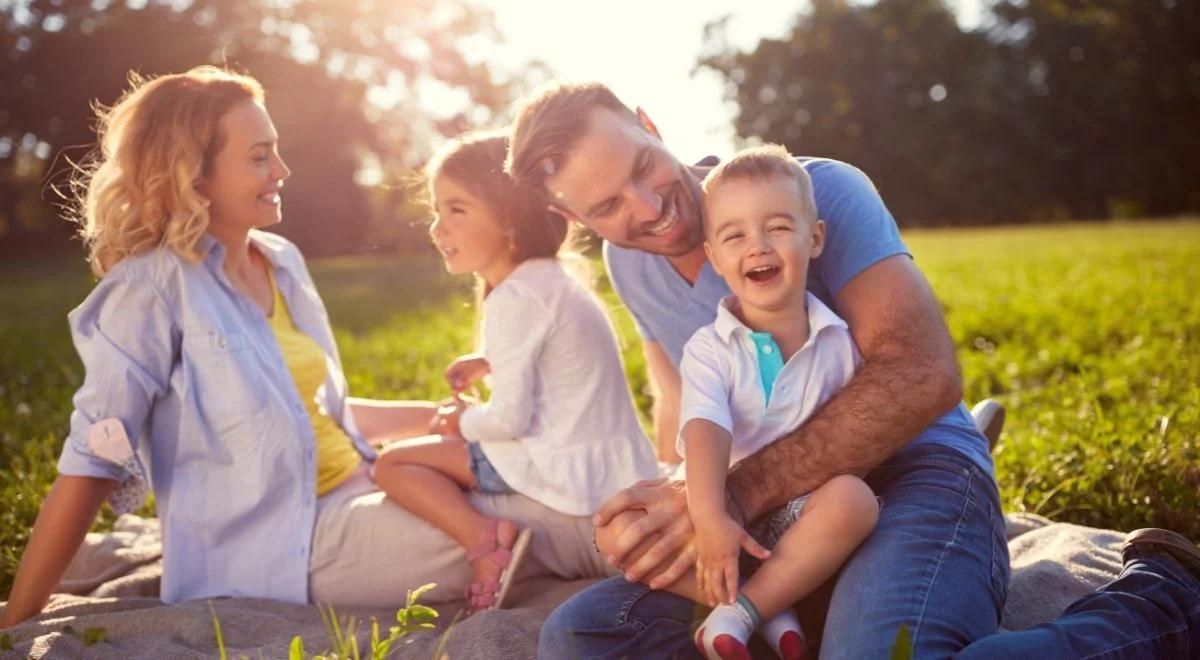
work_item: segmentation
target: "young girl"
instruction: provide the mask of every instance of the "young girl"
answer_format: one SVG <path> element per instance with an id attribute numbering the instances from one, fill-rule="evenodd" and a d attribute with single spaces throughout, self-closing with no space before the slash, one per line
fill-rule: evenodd
<path id="1" fill-rule="evenodd" d="M 656 476 L 656 464 L 651 447 L 636 419 L 614 336 L 598 301 L 586 287 L 566 273 L 558 256 L 569 233 L 565 221 L 551 213 L 534 192 L 520 189 L 502 171 L 508 142 L 502 133 L 474 133 L 451 142 L 434 157 L 426 171 L 436 218 L 429 232 L 451 274 L 473 273 L 483 281 L 482 354 L 462 356 L 445 373 L 456 395 L 490 372 L 493 397 L 484 405 L 459 397 L 441 410 L 432 424 L 438 435 L 394 443 L 384 449 L 374 466 L 375 483 L 397 503 L 446 532 L 467 550 L 475 581 L 467 590 L 468 614 L 501 606 L 531 536 L 512 521 L 486 518 L 470 504 L 465 489 L 490 494 L 520 493 L 567 515 L 589 516 L 609 494 L 636 481 Z"/>

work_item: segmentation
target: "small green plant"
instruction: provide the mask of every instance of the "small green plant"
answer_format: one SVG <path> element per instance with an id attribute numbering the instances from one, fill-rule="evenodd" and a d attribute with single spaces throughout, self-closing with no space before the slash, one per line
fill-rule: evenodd
<path id="1" fill-rule="evenodd" d="M 208 601 L 208 604 L 213 622 L 214 630 L 218 648 L 218 652 L 220 660 L 227 660 L 228 657 L 219 620 L 211 601 Z"/>
<path id="2" fill-rule="evenodd" d="M 435 583 L 430 583 L 408 591 L 405 606 L 397 611 L 396 618 L 397 625 L 391 626 L 386 637 L 382 635 L 379 622 L 375 617 L 371 617 L 368 653 L 364 656 L 359 646 L 358 633 L 361 622 L 354 616 L 339 618 L 333 606 L 319 607 L 330 648 L 308 657 L 312 660 L 361 660 L 365 657 L 371 660 L 384 660 L 391 654 L 393 645 L 402 638 L 415 632 L 434 629 L 439 615 L 437 611 L 418 602 L 420 597 L 435 587 Z M 297 634 L 289 643 L 288 660 L 306 660 L 303 638 Z M 220 660 L 228 660 L 219 620 L 210 601 L 214 629 Z M 438 648 L 439 653 L 444 642 L 444 637 Z"/>

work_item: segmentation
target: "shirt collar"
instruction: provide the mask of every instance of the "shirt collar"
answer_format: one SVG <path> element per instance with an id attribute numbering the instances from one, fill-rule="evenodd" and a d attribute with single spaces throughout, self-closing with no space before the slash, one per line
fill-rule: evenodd
<path id="1" fill-rule="evenodd" d="M 809 331 L 809 343 L 815 338 L 821 330 L 833 326 L 848 327 L 846 323 L 818 298 L 810 292 L 806 292 L 806 299 L 808 311 Z M 747 333 L 753 332 L 735 314 L 731 309 L 737 300 L 735 295 L 730 295 L 723 298 L 718 305 L 714 328 L 722 341 L 729 342 L 732 335 L 739 329 Z"/>
<path id="2" fill-rule="evenodd" d="M 257 229 L 251 229 L 248 235 L 250 241 L 267 259 L 275 269 L 282 269 L 290 273 L 291 269 L 282 256 L 285 245 L 283 241 L 273 240 L 274 235 Z M 211 266 L 218 269 L 222 267 L 225 253 L 223 244 L 207 232 L 202 235 L 198 244 L 198 250 L 203 260 Z"/>

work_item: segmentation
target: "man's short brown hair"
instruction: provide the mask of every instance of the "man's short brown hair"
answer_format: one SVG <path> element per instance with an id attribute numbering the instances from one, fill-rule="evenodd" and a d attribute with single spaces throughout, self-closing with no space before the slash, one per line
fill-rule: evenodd
<path id="1" fill-rule="evenodd" d="M 597 82 L 569 83 L 552 81 L 535 90 L 518 102 L 509 138 L 510 149 L 505 164 L 505 171 L 519 183 L 545 190 L 545 179 L 561 169 L 572 151 L 586 132 L 592 109 L 606 108 L 636 121 L 636 115 L 606 86 Z"/>
<path id="2" fill-rule="evenodd" d="M 736 179 L 765 180 L 777 176 L 789 178 L 796 182 L 804 215 L 812 222 L 817 218 L 816 204 L 810 175 L 783 146 L 776 144 L 769 144 L 742 150 L 726 161 L 719 164 L 710 171 L 700 185 L 707 197 L 718 183 Z"/>

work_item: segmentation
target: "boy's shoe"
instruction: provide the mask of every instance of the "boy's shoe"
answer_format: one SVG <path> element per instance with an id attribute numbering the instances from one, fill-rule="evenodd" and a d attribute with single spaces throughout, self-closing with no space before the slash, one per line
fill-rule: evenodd
<path id="1" fill-rule="evenodd" d="M 1138 553 L 1147 552 L 1156 552 L 1168 554 L 1187 570 L 1196 580 L 1200 583 L 1200 549 L 1184 536 L 1166 529 L 1154 528 L 1145 528 L 1129 532 L 1122 547 L 1122 560 L 1127 562 L 1135 558 Z"/>
<path id="2" fill-rule="evenodd" d="M 999 439 L 1006 419 L 1006 412 L 1004 407 L 998 400 L 988 398 L 980 401 L 971 409 L 971 414 L 977 429 L 984 435 L 988 442 L 989 451 L 993 450 Z"/>

